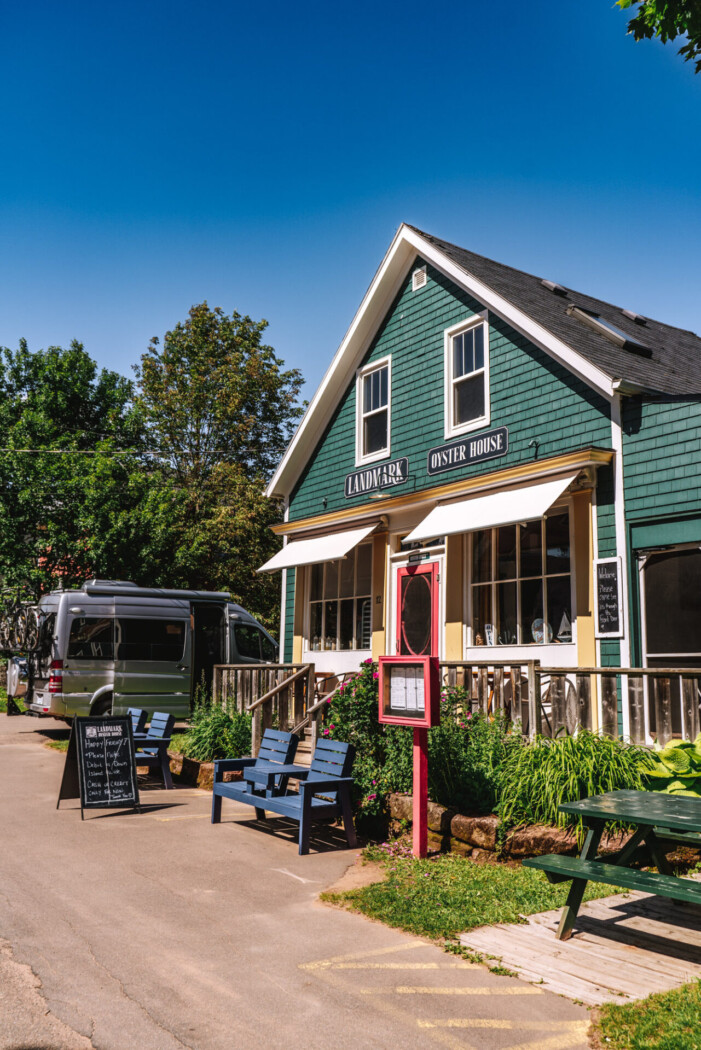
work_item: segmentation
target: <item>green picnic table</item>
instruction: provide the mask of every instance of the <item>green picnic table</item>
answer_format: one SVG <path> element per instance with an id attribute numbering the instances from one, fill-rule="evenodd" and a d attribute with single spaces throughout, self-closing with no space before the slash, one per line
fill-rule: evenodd
<path id="1" fill-rule="evenodd" d="M 523 865 L 544 870 L 550 883 L 573 880 L 557 933 L 557 939 L 565 940 L 570 937 L 589 880 L 659 895 L 679 901 L 701 905 L 701 884 L 674 876 L 666 858 L 663 842 L 681 843 L 694 847 L 701 847 L 701 800 L 647 791 L 620 790 L 560 805 L 560 811 L 582 817 L 587 832 L 579 858 L 554 855 L 526 859 Z M 620 851 L 603 859 L 596 855 L 605 825 L 610 820 L 636 826 L 633 835 Z M 629 865 L 641 845 L 647 847 L 658 873 L 633 869 Z"/>

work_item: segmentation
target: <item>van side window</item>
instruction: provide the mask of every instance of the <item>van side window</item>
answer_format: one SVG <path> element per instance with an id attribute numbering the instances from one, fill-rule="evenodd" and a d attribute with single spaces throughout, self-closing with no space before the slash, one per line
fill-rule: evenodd
<path id="1" fill-rule="evenodd" d="M 235 632 L 236 647 L 239 656 L 260 660 L 261 656 L 260 647 L 260 631 L 253 625 L 236 623 L 234 628 Z"/>
<path id="2" fill-rule="evenodd" d="M 75 618 L 71 625 L 66 658 L 76 660 L 90 660 L 99 659 L 112 660 L 114 652 L 114 620 L 110 618 Z"/>
<path id="3" fill-rule="evenodd" d="M 184 651 L 185 635 L 185 621 L 181 620 L 172 621 L 153 619 L 120 618 L 117 622 L 119 629 L 119 643 L 117 647 L 117 658 L 121 661 L 141 661 L 176 662 L 182 659 Z"/>
<path id="4" fill-rule="evenodd" d="M 277 654 L 275 645 L 266 635 L 261 632 L 260 637 L 262 656 L 263 661 L 275 662 Z"/>

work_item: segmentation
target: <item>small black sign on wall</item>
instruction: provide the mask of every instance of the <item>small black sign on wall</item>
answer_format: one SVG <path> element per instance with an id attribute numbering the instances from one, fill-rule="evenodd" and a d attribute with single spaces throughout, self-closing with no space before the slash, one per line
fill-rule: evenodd
<path id="1" fill-rule="evenodd" d="M 618 638 L 623 637 L 623 613 L 621 601 L 621 559 L 616 557 L 597 559 L 594 564 L 595 574 L 595 635 L 599 638 Z"/>
<path id="2" fill-rule="evenodd" d="M 133 808 L 138 811 L 140 807 L 136 774 L 135 755 L 131 719 L 126 717 L 96 718 L 78 717 L 74 719 L 57 806 L 62 799 L 80 798 L 82 819 L 84 808 Z"/>

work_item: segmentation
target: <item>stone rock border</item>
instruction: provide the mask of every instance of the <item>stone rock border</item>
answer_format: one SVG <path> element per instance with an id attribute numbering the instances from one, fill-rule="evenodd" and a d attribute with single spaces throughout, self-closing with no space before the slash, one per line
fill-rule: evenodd
<path id="1" fill-rule="evenodd" d="M 206 791 L 213 791 L 214 762 L 200 762 L 186 757 L 181 753 L 168 751 L 169 763 L 172 775 L 177 782 L 199 788 Z M 240 772 L 224 773 L 225 782 L 242 778 Z M 137 772 L 151 772 L 157 777 L 161 774 L 157 771 L 151 770 L 147 767 L 139 767 L 137 762 Z"/>
<path id="2" fill-rule="evenodd" d="M 527 857 L 555 853 L 572 855 L 578 851 L 574 831 L 558 829 L 547 825 L 531 825 L 517 828 L 508 833 L 500 850 L 497 837 L 499 819 L 496 815 L 468 816 L 429 801 L 428 806 L 429 848 L 449 850 L 474 860 L 493 860 L 498 853 L 500 859 L 518 861 Z M 389 796 L 390 830 L 396 833 L 407 830 L 412 820 L 412 796 L 403 794 L 393 794 Z M 603 851 L 618 850 L 630 837 L 627 832 L 616 836 L 604 836 L 601 846 Z"/>

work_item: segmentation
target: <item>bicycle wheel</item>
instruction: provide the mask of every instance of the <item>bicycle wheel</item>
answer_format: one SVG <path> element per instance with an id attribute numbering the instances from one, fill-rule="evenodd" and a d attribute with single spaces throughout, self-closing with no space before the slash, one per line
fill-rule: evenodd
<path id="1" fill-rule="evenodd" d="M 16 611 L 13 619 L 12 632 L 12 647 L 18 649 L 24 649 L 26 644 L 27 624 L 27 615 L 25 609 L 21 608 Z"/>
<path id="2" fill-rule="evenodd" d="M 6 613 L 4 611 L 0 617 L 0 648 L 5 649 L 11 648 L 12 640 L 12 622 L 10 616 Z"/>
<path id="3" fill-rule="evenodd" d="M 25 646 L 27 650 L 32 651 L 38 648 L 40 631 L 39 615 L 37 609 L 29 607 L 26 611 L 26 623 Z"/>

